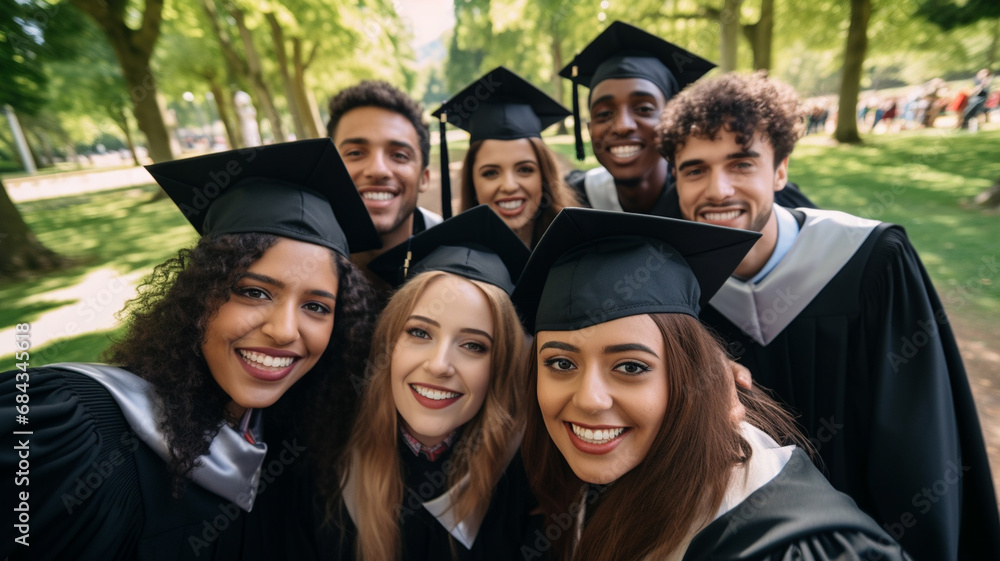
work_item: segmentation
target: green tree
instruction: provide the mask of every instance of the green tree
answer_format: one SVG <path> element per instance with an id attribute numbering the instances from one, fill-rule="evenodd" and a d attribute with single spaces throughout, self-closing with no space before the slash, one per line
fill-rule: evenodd
<path id="1" fill-rule="evenodd" d="M 159 37 L 164 0 L 144 0 L 141 11 L 127 0 L 68 0 L 93 19 L 106 37 L 122 69 L 122 74 L 131 97 L 133 113 L 140 129 L 145 134 L 150 157 L 156 162 L 166 161 L 173 158 L 169 135 L 157 99 L 157 81 L 150 66 L 150 62 L 156 42 Z M 135 29 L 129 24 L 137 20 L 140 24 Z"/>
<path id="2" fill-rule="evenodd" d="M 54 8 L 44 3 L 22 2 L 15 0 L 0 0 L 0 71 L 4 77 L 0 81 L 0 106 L 8 105 L 26 115 L 39 114 L 46 100 L 48 80 L 43 68 L 45 49 L 43 38 L 46 24 L 52 17 Z M 55 268 L 64 264 L 66 260 L 45 247 L 26 224 L 0 181 L 0 277 L 8 278 Z"/>
<path id="3" fill-rule="evenodd" d="M 46 99 L 47 77 L 44 72 L 42 63 L 45 49 L 43 42 L 44 22 L 50 19 L 55 8 L 42 2 L 23 2 L 16 0 L 0 0 L 0 73 L 3 77 L 0 81 L 0 105 L 10 105 L 17 113 L 28 114 L 35 114 L 42 108 Z"/>
<path id="4" fill-rule="evenodd" d="M 857 143 L 861 142 L 857 127 L 856 110 L 860 88 L 861 76 L 867 50 L 868 41 L 867 30 L 872 11 L 871 0 L 851 0 L 851 14 L 843 58 L 843 70 L 839 95 L 838 117 L 834 137 L 841 143 Z"/>
<path id="5" fill-rule="evenodd" d="M 467 85 L 469 81 L 480 74 L 493 37 L 493 24 L 490 18 L 490 0 L 471 0 L 467 2 L 454 2 L 455 24 L 448 50 L 448 60 L 445 70 L 445 83 L 448 92 L 456 92 Z"/>
<path id="6" fill-rule="evenodd" d="M 91 115 L 98 119 L 105 119 L 116 126 L 122 134 L 131 153 L 135 165 L 140 165 L 130 117 L 131 102 L 126 84 L 114 55 L 98 29 L 71 5 L 65 5 L 60 15 L 75 19 L 76 24 L 73 34 L 54 29 L 49 35 L 64 54 L 61 59 L 48 64 L 50 102 L 47 111 L 56 115 L 49 126 L 65 145 L 71 147 L 74 143 L 70 135 L 62 125 L 74 115 Z"/>
<path id="7" fill-rule="evenodd" d="M 946 30 L 969 25 L 984 19 L 1000 19 L 1000 3 L 995 0 L 922 0 L 916 14 Z"/>
<path id="8" fill-rule="evenodd" d="M 240 148 L 244 145 L 235 113 L 233 98 L 235 91 L 247 87 L 241 77 L 230 70 L 222 54 L 219 42 L 209 31 L 211 27 L 199 0 L 178 0 L 174 3 L 178 8 L 172 17 L 165 22 L 163 36 L 155 58 L 156 66 L 169 74 L 163 85 L 164 94 L 174 100 L 180 99 L 186 92 L 193 92 L 198 99 L 206 98 L 210 100 L 225 129 L 230 148 Z M 186 103 L 178 103 L 182 108 Z"/>

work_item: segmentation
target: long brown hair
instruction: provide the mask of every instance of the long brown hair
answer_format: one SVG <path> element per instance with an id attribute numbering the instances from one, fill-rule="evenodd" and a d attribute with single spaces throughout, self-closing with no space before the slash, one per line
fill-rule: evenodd
<path id="1" fill-rule="evenodd" d="M 535 245 L 555 217 L 563 208 L 580 206 L 578 199 L 562 178 L 552 152 L 540 138 L 528 137 L 538 161 L 542 179 L 542 199 L 538 210 L 533 220 L 531 246 Z M 460 213 L 480 204 L 476 195 L 474 184 L 474 173 L 475 159 L 484 141 L 480 140 L 471 144 L 464 158 L 461 176 L 460 195 Z"/>
<path id="2" fill-rule="evenodd" d="M 393 561 L 401 558 L 400 514 L 404 496 L 404 482 L 398 451 L 398 414 L 391 396 L 391 360 L 393 349 L 418 299 L 430 284 L 447 277 L 448 273 L 432 271 L 415 276 L 394 294 L 377 322 L 358 417 L 342 465 L 345 483 L 352 469 L 357 481 L 357 557 L 364 561 Z M 509 296 L 497 286 L 470 280 L 486 295 L 492 314 L 494 326 L 489 388 L 481 409 L 463 428 L 461 439 L 455 446 L 448 475 L 449 488 L 468 475 L 470 481 L 454 506 L 456 519 L 461 519 L 473 512 L 488 506 L 494 488 L 505 468 L 505 457 L 522 425 L 525 336 Z"/>
<path id="3" fill-rule="evenodd" d="M 734 467 L 747 461 L 752 453 L 749 444 L 742 438 L 737 421 L 731 415 L 733 377 L 721 357 L 725 356 L 721 346 L 695 318 L 682 314 L 649 314 L 662 334 L 669 372 L 666 415 L 644 461 L 602 491 L 587 493 L 589 516 L 578 544 L 573 544 L 574 531 L 563 531 L 553 545 L 554 559 L 579 561 L 613 559 L 625 561 L 639 561 L 652 554 L 665 555 L 675 550 L 690 534 L 708 520 L 720 505 Z M 537 403 L 529 408 L 522 452 L 534 493 L 547 517 L 558 519 L 577 512 L 585 483 L 577 478 L 548 435 Z M 740 399 L 747 410 L 746 420 L 780 440 L 797 434 L 792 418 L 757 388 L 740 392 Z M 537 385 L 537 348 L 533 347 L 529 372 L 530 396 L 535 394 Z"/>

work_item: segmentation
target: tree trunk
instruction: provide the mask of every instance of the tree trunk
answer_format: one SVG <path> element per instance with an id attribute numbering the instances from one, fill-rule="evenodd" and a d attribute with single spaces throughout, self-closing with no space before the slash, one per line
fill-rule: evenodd
<path id="1" fill-rule="evenodd" d="M 55 156 L 49 136 L 45 131 L 39 131 L 37 136 L 43 151 L 46 160 L 47 160 L 49 167 L 54 167 L 56 163 Z"/>
<path id="2" fill-rule="evenodd" d="M 552 79 L 555 92 L 555 99 L 560 103 L 565 103 L 564 80 L 558 75 L 563 66 L 563 60 L 561 44 L 561 34 L 556 31 L 556 27 L 552 24 L 551 28 L 550 49 L 553 66 Z M 558 123 L 557 134 L 564 135 L 569 133 L 564 119 Z"/>
<path id="3" fill-rule="evenodd" d="M 738 48 L 738 40 L 740 33 L 740 7 L 743 0 L 724 0 L 724 6 L 719 18 L 720 28 L 720 69 L 723 73 L 732 71 L 736 69 Z"/>
<path id="4" fill-rule="evenodd" d="M 308 58 L 303 61 L 303 46 L 301 38 L 295 36 L 292 40 L 293 48 L 293 65 L 294 71 L 293 88 L 306 132 L 308 138 L 318 138 L 326 135 L 321 133 L 325 128 L 320 118 L 318 108 L 314 99 L 305 82 L 305 72 L 311 63 L 319 46 L 315 42 Z"/>
<path id="5" fill-rule="evenodd" d="M 281 76 L 289 111 L 292 116 L 296 136 L 300 139 L 307 138 L 301 111 L 299 107 L 300 102 L 294 88 L 287 55 L 283 30 L 273 12 L 264 15 L 269 25 L 274 46 L 276 60 Z"/>
<path id="6" fill-rule="evenodd" d="M 133 161 L 136 166 L 140 166 L 141 164 L 137 155 L 133 137 L 132 136 L 127 116 L 123 109 L 118 109 L 118 115 L 113 117 L 113 118 L 125 135 L 127 145 L 132 155 Z"/>
<path id="7" fill-rule="evenodd" d="M 37 147 L 40 143 L 38 135 L 33 131 L 29 129 L 24 129 L 25 138 L 32 137 L 32 141 L 26 143 L 32 159 L 35 163 L 35 166 L 38 170 L 47 168 L 51 166 L 45 159 L 43 154 L 39 154 Z"/>
<path id="8" fill-rule="evenodd" d="M 760 19 L 756 23 L 743 26 L 742 30 L 744 35 L 751 47 L 753 58 L 754 70 L 769 70 L 771 65 L 774 17 L 773 0 L 762 0 Z"/>
<path id="9" fill-rule="evenodd" d="M 157 98 L 156 82 L 151 71 L 147 69 L 139 73 L 125 72 L 125 78 L 133 94 L 133 111 L 139 128 L 145 134 L 150 158 L 156 163 L 172 160 L 174 156 L 171 149 L 170 136 L 164 121 Z"/>
<path id="10" fill-rule="evenodd" d="M 169 134 L 163 120 L 157 100 L 157 84 L 149 64 L 160 29 L 162 17 L 163 0 L 145 0 L 141 26 L 138 30 L 131 29 L 125 22 L 125 16 L 132 17 L 131 12 L 126 9 L 126 3 L 121 0 L 70 0 L 73 4 L 92 17 L 106 36 L 121 67 L 133 104 L 133 111 L 139 128 L 146 135 L 149 154 L 155 163 L 173 159 Z"/>
<path id="11" fill-rule="evenodd" d="M 25 222 L 0 181 L 0 278 L 15 278 L 23 276 L 27 273 L 52 270 L 67 263 L 67 260 L 45 247 L 35 236 Z"/>
<path id="12" fill-rule="evenodd" d="M 209 83 L 220 119 L 223 123 L 227 136 L 228 141 L 231 149 L 243 148 L 243 144 L 240 140 L 239 128 L 233 119 L 233 112 L 230 103 L 230 97 L 216 78 L 214 76 L 206 78 Z"/>
<path id="13" fill-rule="evenodd" d="M 998 50 L 1000 50 L 1000 18 L 997 18 L 994 22 L 990 46 L 987 52 L 987 60 L 984 68 L 994 68 L 997 58 Z"/>
<path id="14" fill-rule="evenodd" d="M 243 43 L 249 80 L 257 101 L 262 107 L 267 118 L 270 123 L 275 142 L 284 142 L 286 138 L 280 116 L 274 104 L 273 98 L 267 85 L 264 81 L 261 60 L 252 39 L 251 31 L 246 27 L 244 14 L 238 9 L 232 6 L 227 6 L 227 10 L 234 19 L 237 25 Z"/>
<path id="15" fill-rule="evenodd" d="M 850 23 L 845 48 L 839 97 L 837 124 L 834 136 L 836 140 L 842 143 L 861 143 L 857 125 L 857 107 L 861 80 L 868 42 L 867 29 L 871 13 L 871 0 L 851 0 L 851 8 Z"/>

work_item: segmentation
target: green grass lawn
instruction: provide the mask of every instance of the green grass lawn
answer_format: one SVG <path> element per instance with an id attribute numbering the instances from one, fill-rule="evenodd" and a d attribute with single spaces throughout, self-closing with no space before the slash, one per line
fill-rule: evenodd
<path id="1" fill-rule="evenodd" d="M 819 206 L 904 225 L 950 312 L 979 325 L 996 327 L 1000 311 L 1000 272 L 997 258 L 1000 236 L 1000 214 L 971 208 L 968 201 L 1000 178 L 1000 129 L 971 134 L 945 130 L 931 130 L 867 137 L 863 146 L 830 146 L 817 137 L 804 140 L 791 158 L 790 176 Z M 20 204 L 23 216 L 43 243 L 57 252 L 79 259 L 79 264 L 58 274 L 0 285 L 0 331 L 18 322 L 32 321 L 45 312 L 77 302 L 63 298 L 45 299 L 45 293 L 73 286 L 90 271 L 111 265 L 118 273 L 145 272 L 194 241 L 195 233 L 177 209 L 166 199 L 148 203 L 156 188 L 152 185 Z M 68 360 L 95 361 L 113 332 L 85 333 L 34 350 L 32 365 Z M 575 162 L 571 136 L 546 139 L 550 146 Z M 13 359 L 0 356 L 0 371 L 13 367 Z M 582 169 L 596 165 L 588 145 L 588 160 L 579 164 Z M 466 144 L 452 142 L 455 156 Z"/>
<path id="2" fill-rule="evenodd" d="M 175 254 L 179 248 L 191 245 L 198 237 L 190 225 L 169 199 L 149 202 L 158 189 L 155 184 L 60 198 L 34 201 L 18 205 L 23 217 L 43 244 L 55 251 L 76 260 L 76 264 L 58 273 L 0 284 L 0 331 L 18 323 L 34 321 L 44 313 L 65 306 L 79 306 L 80 300 L 94 295 L 81 294 L 70 300 L 64 296 L 46 297 L 49 293 L 62 295 L 88 274 L 98 269 L 110 267 L 119 275 L 134 273 L 149 274 L 153 267 Z M 70 360 L 95 361 L 107 343 L 107 333 L 82 333 L 76 337 L 32 348 L 32 365 Z M 12 356 L 0 357 L 0 372 L 13 366 Z"/>
<path id="3" fill-rule="evenodd" d="M 922 130 L 866 138 L 866 145 L 859 147 L 801 144 L 792 155 L 789 176 L 821 207 L 841 210 L 864 217 L 896 223 L 905 227 L 948 310 L 977 322 L 995 322 L 1000 315 L 1000 264 L 1000 214 L 972 208 L 971 199 L 1000 179 L 1000 130 L 971 134 L 949 130 Z"/>

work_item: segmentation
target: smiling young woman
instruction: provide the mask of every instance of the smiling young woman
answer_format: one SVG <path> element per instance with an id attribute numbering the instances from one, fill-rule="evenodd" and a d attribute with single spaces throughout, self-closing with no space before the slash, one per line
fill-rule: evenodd
<path id="1" fill-rule="evenodd" d="M 342 500 L 327 507 L 336 524 L 328 524 L 320 550 L 330 557 L 383 561 L 403 559 L 508 559 L 517 558 L 522 540 L 533 536 L 530 513 L 535 506 L 517 450 L 522 427 L 525 334 L 508 295 L 529 251 L 491 210 L 483 206 L 445 221 L 372 261 L 371 269 L 399 287 L 377 321 L 358 417 L 343 463 Z"/>
<path id="2" fill-rule="evenodd" d="M 470 133 L 470 145 L 463 161 L 460 190 L 460 211 L 465 211 L 481 204 L 489 205 L 508 225 L 528 247 L 533 247 L 562 207 L 580 205 L 560 176 L 554 155 L 541 139 L 541 132 L 571 114 L 564 107 L 521 77 L 502 66 L 491 71 L 445 102 L 433 115 Z M 442 150 L 447 150 L 446 143 L 442 143 Z"/>
<path id="3" fill-rule="evenodd" d="M 346 372 L 362 363 L 367 349 L 372 293 L 362 274 L 348 261 L 349 250 L 378 247 L 378 236 L 330 140 L 322 139 L 217 154 L 151 166 L 150 171 L 202 236 L 197 244 L 157 267 L 128 306 L 127 332 L 106 354 L 113 366 L 66 363 L 31 370 L 33 441 L 30 497 L 35 533 L 46 538 L 32 541 L 30 548 L 2 549 L 13 558 L 50 559 L 242 559 L 287 556 L 290 540 L 279 528 L 295 513 L 281 503 L 298 482 L 289 474 L 303 450 L 322 461 L 338 455 L 347 433 L 355 401 Z M 4 407 L 13 403 L 14 376 L 5 376 L 0 386 Z M 0 465 L 16 466 L 16 456 L 3 452 Z"/>
<path id="4" fill-rule="evenodd" d="M 533 253 L 512 297 L 536 335 L 529 374 L 529 389 L 537 395 L 537 407 L 529 407 L 522 451 L 533 489 L 547 518 L 572 520 L 567 529 L 549 536 L 553 559 L 633 561 L 827 559 L 910 559 L 895 542 L 847 497 L 833 490 L 802 450 L 778 444 L 786 440 L 804 443 L 789 415 L 759 389 L 735 391 L 721 344 L 697 321 L 698 314 L 760 234 L 662 218 L 583 209 L 565 209 Z"/>
<path id="5" fill-rule="evenodd" d="M 488 204 L 507 224 L 529 248 L 535 245 L 561 209 L 580 205 L 561 177 L 553 153 L 540 138 L 527 137 L 513 140 L 482 140 L 471 143 L 463 162 L 460 190 L 460 210 L 464 211 L 480 204 Z"/>

